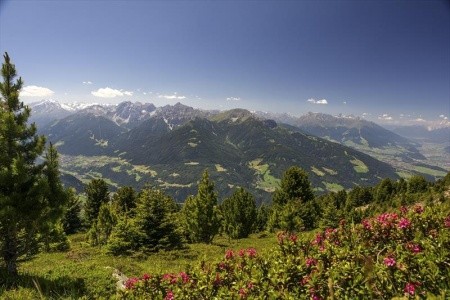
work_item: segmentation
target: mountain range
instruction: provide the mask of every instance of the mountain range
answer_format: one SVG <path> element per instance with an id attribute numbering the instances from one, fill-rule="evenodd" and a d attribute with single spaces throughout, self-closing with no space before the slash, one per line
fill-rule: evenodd
<path id="1" fill-rule="evenodd" d="M 138 188 L 148 184 L 165 189 L 179 201 L 183 201 L 187 195 L 195 193 L 196 183 L 204 169 L 209 170 L 221 196 L 228 196 L 236 186 L 242 186 L 253 192 L 259 201 L 268 201 L 271 192 L 275 189 L 284 170 L 293 165 L 298 165 L 307 171 L 313 185 L 318 193 L 361 185 L 374 184 L 382 178 L 398 178 L 401 170 L 387 160 L 382 161 L 372 153 L 381 150 L 395 154 L 391 160 L 407 163 L 415 163 L 445 174 L 445 169 L 426 165 L 426 159 L 417 148 L 418 144 L 396 134 L 374 123 L 359 119 L 345 119 L 322 114 L 310 114 L 297 118 L 286 115 L 272 115 L 239 109 L 222 112 L 198 110 L 179 103 L 160 107 L 147 103 L 123 102 L 117 105 L 92 105 L 70 110 L 54 104 L 47 106 L 53 108 L 45 113 L 41 102 L 36 110 L 32 105 L 32 114 L 40 132 L 46 135 L 57 147 L 62 156 L 61 167 L 68 184 L 79 187 L 93 178 L 104 177 L 113 188 L 124 185 L 130 185 Z"/>

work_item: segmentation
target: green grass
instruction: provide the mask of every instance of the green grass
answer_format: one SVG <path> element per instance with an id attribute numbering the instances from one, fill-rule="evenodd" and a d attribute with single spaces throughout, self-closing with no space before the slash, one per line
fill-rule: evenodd
<path id="1" fill-rule="evenodd" d="M 254 234 L 248 238 L 237 240 L 230 240 L 225 237 L 216 237 L 212 244 L 192 244 L 181 250 L 166 251 L 147 255 L 140 253 L 130 256 L 117 257 L 106 254 L 101 248 L 93 247 L 86 243 L 84 234 L 70 235 L 71 248 L 68 252 L 52 253 L 42 253 L 33 259 L 23 262 L 19 266 L 19 271 L 21 275 L 17 278 L 10 278 L 5 285 L 0 283 L 0 299 L 37 299 L 42 298 L 33 280 L 35 280 L 45 299 L 76 299 L 84 295 L 89 299 L 110 298 L 115 294 L 115 282 L 112 276 L 113 270 L 117 269 L 129 277 L 140 276 L 145 273 L 151 274 L 183 271 L 190 265 L 196 265 L 202 261 L 213 261 L 222 259 L 226 249 L 237 249 L 253 247 L 263 255 L 269 252 L 276 244 L 276 238 L 274 234 Z M 4 272 L 0 274 L 0 278 L 7 278 Z"/>
<path id="2" fill-rule="evenodd" d="M 437 177 L 445 177 L 446 173 L 442 171 L 429 168 L 421 166 L 414 166 L 414 170 L 420 173 L 426 174 Z"/>
<path id="3" fill-rule="evenodd" d="M 338 173 L 338 172 L 332 169 L 324 167 L 321 168 L 331 175 L 337 175 Z"/>
<path id="4" fill-rule="evenodd" d="M 325 173 L 314 166 L 311 168 L 312 172 L 313 172 L 318 176 L 324 176 L 325 174 Z"/>
<path id="5" fill-rule="evenodd" d="M 273 192 L 279 186 L 280 180 L 270 174 L 269 164 L 261 164 L 262 160 L 263 159 L 256 159 L 250 162 L 249 161 L 249 166 L 252 170 L 253 168 L 259 176 L 260 178 L 257 183 L 257 188 L 269 192 Z"/>
<path id="6" fill-rule="evenodd" d="M 349 161 L 356 166 L 354 166 L 354 170 L 358 173 L 365 173 L 369 172 L 369 168 L 364 164 L 364 162 L 355 158 L 354 159 Z"/>
<path id="7" fill-rule="evenodd" d="M 323 181 L 322 183 L 325 185 L 326 190 L 330 191 L 331 192 L 337 192 L 344 189 L 344 187 L 336 183 L 331 183 Z"/>

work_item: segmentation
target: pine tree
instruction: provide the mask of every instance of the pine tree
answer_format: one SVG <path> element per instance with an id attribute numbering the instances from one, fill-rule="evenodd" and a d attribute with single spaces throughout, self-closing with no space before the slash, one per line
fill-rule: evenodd
<path id="1" fill-rule="evenodd" d="M 118 189 L 112 198 L 112 201 L 114 208 L 119 215 L 124 214 L 130 214 L 132 210 L 136 207 L 136 194 L 133 188 L 128 186 L 126 186 Z"/>
<path id="2" fill-rule="evenodd" d="M 170 197 L 164 194 L 161 190 L 149 189 L 145 189 L 140 194 L 137 200 L 135 222 L 138 227 L 143 234 L 142 244 L 142 248 L 148 251 L 157 251 L 163 249 L 172 249 L 182 247 L 182 242 L 181 234 L 176 216 L 177 210 L 177 206 L 174 200 Z"/>
<path id="3" fill-rule="evenodd" d="M 210 243 L 218 232 L 220 227 L 220 223 L 217 212 L 217 195 L 214 189 L 214 183 L 210 181 L 208 172 L 205 169 L 198 187 L 198 194 L 194 197 L 190 197 L 187 199 L 183 208 L 184 219 L 186 223 L 186 227 L 190 240 L 194 242 L 199 242 Z"/>
<path id="4" fill-rule="evenodd" d="M 79 199 L 76 195 L 74 189 L 69 189 L 67 192 L 68 201 L 67 206 L 62 219 L 62 224 L 65 234 L 71 234 L 75 233 L 82 228 L 82 224 L 80 215 L 81 211 L 81 203 Z"/>
<path id="5" fill-rule="evenodd" d="M 64 235 L 64 232 L 61 228 L 60 220 L 64 212 L 68 198 L 68 191 L 63 186 L 60 180 L 60 176 L 58 158 L 58 154 L 55 147 L 54 147 L 51 142 L 45 156 L 45 160 L 43 172 L 46 185 L 44 192 L 44 198 L 47 204 L 47 207 L 43 213 L 45 214 L 43 218 L 45 221 L 41 223 L 41 229 L 42 237 L 46 251 L 50 251 L 50 242 L 57 243 L 57 238 L 60 237 L 65 244 L 67 239 Z"/>
<path id="6" fill-rule="evenodd" d="M 256 204 L 253 196 L 249 192 L 242 188 L 238 188 L 231 197 L 225 199 L 221 206 L 223 215 L 223 227 L 226 234 L 234 239 L 245 238 L 253 231 L 256 220 Z"/>
<path id="7" fill-rule="evenodd" d="M 43 224 L 53 223 L 58 218 L 65 201 L 65 197 L 54 197 L 49 192 L 54 188 L 59 190 L 60 186 L 58 174 L 54 172 L 54 167 L 57 160 L 56 151 L 51 147 L 48 152 L 46 162 L 39 164 L 35 161 L 42 155 L 45 147 L 45 140 L 44 136 L 38 136 L 35 124 L 27 124 L 31 110 L 19 100 L 19 93 L 23 84 L 21 77 L 15 81 L 17 75 L 16 70 L 7 53 L 5 53 L 1 71 L 3 80 L 0 85 L 0 216 L 1 256 L 6 265 L 8 273 L 12 275 L 17 274 L 17 261 L 20 256 L 28 251 L 28 245 L 32 244 Z"/>
<path id="8" fill-rule="evenodd" d="M 108 186 L 106 182 L 102 179 L 94 179 L 86 186 L 85 190 L 87 197 L 85 205 L 85 209 L 86 223 L 90 226 L 95 222 L 98 216 L 100 210 L 101 204 L 109 202 L 109 195 Z"/>
<path id="9" fill-rule="evenodd" d="M 284 172 L 279 188 L 274 192 L 272 200 L 273 204 L 271 215 L 269 218 L 268 226 L 271 231 L 278 229 L 293 231 L 300 230 L 301 228 L 308 229 L 312 228 L 314 225 L 316 217 L 316 210 L 313 204 L 314 196 L 307 173 L 302 169 L 296 166 L 293 166 Z"/>
<path id="10" fill-rule="evenodd" d="M 307 173 L 302 169 L 296 166 L 291 167 L 285 171 L 281 180 L 280 187 L 275 192 L 273 198 L 273 203 L 282 205 L 287 203 L 290 200 L 296 200 L 305 203 L 314 199 L 314 195 L 311 186 Z"/>

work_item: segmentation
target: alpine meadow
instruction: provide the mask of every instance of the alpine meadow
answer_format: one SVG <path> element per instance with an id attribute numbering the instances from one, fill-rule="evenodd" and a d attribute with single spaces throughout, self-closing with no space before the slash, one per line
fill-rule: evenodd
<path id="1" fill-rule="evenodd" d="M 445 1 L 271 1 L 77 1 L 7 1 L 0 1 L 0 50 L 3 54 L 0 85 L 0 299 L 153 299 L 158 300 L 287 299 L 450 299 L 450 90 L 450 8 Z"/>

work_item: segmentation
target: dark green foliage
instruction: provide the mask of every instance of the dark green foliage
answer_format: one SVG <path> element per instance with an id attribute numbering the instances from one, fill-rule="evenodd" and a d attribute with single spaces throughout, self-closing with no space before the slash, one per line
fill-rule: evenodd
<path id="1" fill-rule="evenodd" d="M 11 62 L 9 56 L 5 53 L 1 72 L 4 81 L 0 83 L 0 216 L 0 255 L 5 263 L 9 274 L 17 274 L 17 261 L 20 256 L 26 253 L 31 254 L 30 245 L 34 244 L 39 231 L 44 228 L 51 228 L 58 217 L 66 199 L 58 194 L 53 196 L 50 192 L 54 191 L 59 192 L 60 185 L 57 170 L 57 158 L 56 151 L 51 147 L 47 153 L 46 162 L 37 165 L 36 159 L 44 152 L 45 138 L 36 134 L 36 126 L 27 124 L 30 114 L 30 109 L 19 101 L 19 93 L 23 84 L 21 78 L 15 81 L 16 75 L 15 67 Z"/>
<path id="2" fill-rule="evenodd" d="M 273 196 L 273 203 L 282 205 L 287 203 L 290 200 L 295 200 L 304 203 L 311 201 L 314 197 L 310 182 L 308 178 L 308 174 L 302 169 L 296 166 L 293 166 L 284 172 L 280 185 L 280 188 L 276 190 Z"/>
<path id="3" fill-rule="evenodd" d="M 160 250 L 167 250 L 176 249 L 182 247 L 183 242 L 177 214 L 177 206 L 174 200 L 159 190 L 147 188 L 141 191 L 136 201 L 136 206 L 133 210 L 132 217 L 126 215 L 122 215 L 108 237 L 107 249 L 111 253 L 117 255 L 125 254 L 131 251 L 137 251 L 152 252 Z"/>
<path id="4" fill-rule="evenodd" d="M 300 212 L 303 206 L 303 204 L 299 201 L 291 200 L 281 207 L 281 212 L 279 216 L 279 229 L 289 232 L 297 232 L 301 231 L 305 228 L 303 220 Z"/>
<path id="5" fill-rule="evenodd" d="M 49 147 L 45 155 L 45 160 L 43 172 L 45 180 L 44 198 L 48 206 L 44 213 L 43 217 L 44 221 L 40 223 L 41 238 L 44 244 L 44 251 L 50 251 L 51 249 L 50 243 L 58 243 L 57 239 L 60 238 L 62 245 L 67 244 L 67 239 L 64 235 L 60 222 L 57 222 L 62 216 L 68 200 L 68 191 L 63 186 L 60 180 L 60 176 L 58 158 L 58 154 L 54 146 L 50 143 Z M 56 248 L 64 248 L 60 246 Z"/>
<path id="6" fill-rule="evenodd" d="M 236 190 L 231 197 L 225 199 L 221 206 L 222 210 L 223 226 L 225 233 L 232 238 L 236 239 L 248 237 L 248 236 L 253 230 L 256 220 L 256 204 L 253 196 L 242 187 Z"/>
<path id="7" fill-rule="evenodd" d="M 270 208 L 266 205 L 263 204 L 258 207 L 257 211 L 255 227 L 255 232 L 261 232 L 266 230 L 269 218 L 270 212 Z"/>
<path id="8" fill-rule="evenodd" d="M 317 217 L 317 210 L 313 202 L 314 196 L 308 176 L 306 172 L 297 166 L 293 166 L 284 172 L 280 185 L 280 188 L 277 188 L 273 195 L 273 201 L 272 214 L 269 219 L 269 229 L 273 231 L 277 229 L 285 230 L 290 232 L 313 228 Z"/>
<path id="9" fill-rule="evenodd" d="M 174 200 L 165 194 L 161 190 L 149 189 L 145 189 L 140 194 L 137 201 L 135 221 L 137 226 L 144 233 L 144 238 L 142 242 L 142 246 L 145 250 L 152 251 L 157 251 L 163 249 L 172 249 L 182 247 L 182 241 L 181 234 L 177 220 L 176 214 L 177 212 L 177 206 Z"/>
<path id="10" fill-rule="evenodd" d="M 95 246 L 98 245 L 105 245 L 107 242 L 114 226 L 116 225 L 117 219 L 109 203 L 102 203 L 99 212 L 98 216 L 93 225 L 89 231 L 88 235 L 90 243 Z"/>
<path id="11" fill-rule="evenodd" d="M 82 223 L 80 214 L 81 212 L 81 203 L 78 197 L 73 189 L 68 189 L 67 194 L 68 200 L 65 212 L 64 212 L 62 220 L 61 220 L 63 228 L 66 234 L 72 234 L 78 232 L 82 227 Z"/>
<path id="12" fill-rule="evenodd" d="M 120 218 L 117 223 L 114 227 L 109 238 L 107 243 L 106 248 L 111 254 L 118 255 L 124 255 L 129 254 L 135 251 L 138 251 L 143 244 L 143 240 L 145 239 L 145 235 L 137 224 L 135 219 L 126 218 Z"/>
<path id="13" fill-rule="evenodd" d="M 350 190 L 347 196 L 346 205 L 349 208 L 354 208 L 365 205 L 373 201 L 373 196 L 372 191 L 370 187 L 363 187 L 357 186 Z"/>
<path id="14" fill-rule="evenodd" d="M 119 215 L 125 214 L 129 214 L 136 206 L 136 194 L 133 188 L 128 186 L 126 186 L 118 189 L 112 198 L 112 203 L 114 208 Z"/>
<path id="15" fill-rule="evenodd" d="M 94 179 L 86 186 L 85 191 L 87 198 L 84 209 L 85 213 L 86 221 L 88 225 L 92 225 L 95 220 L 97 219 L 101 205 L 109 202 L 109 195 L 108 186 L 106 182 L 102 179 Z"/>
<path id="16" fill-rule="evenodd" d="M 183 211 L 186 228 L 189 238 L 193 242 L 199 242 L 210 243 L 219 230 L 220 226 L 220 222 L 217 211 L 217 195 L 214 189 L 214 183 L 210 181 L 208 173 L 206 169 L 198 186 L 198 194 L 194 197 L 189 197 L 186 201 L 182 211 Z"/>
<path id="17" fill-rule="evenodd" d="M 392 194 L 395 192 L 394 185 L 394 184 L 391 179 L 387 178 L 384 178 L 377 186 L 375 192 L 375 200 L 379 203 L 385 202 L 391 199 Z"/>
<path id="18" fill-rule="evenodd" d="M 427 192 L 428 188 L 428 183 L 423 176 L 421 176 L 415 175 L 408 179 L 408 192 L 413 194 L 414 193 L 420 193 Z"/>
<path id="19" fill-rule="evenodd" d="M 328 201 L 326 202 L 322 212 L 322 215 L 320 219 L 320 224 L 319 224 L 321 228 L 333 228 L 337 227 L 341 218 L 341 216 L 340 212 L 336 206 L 333 198 L 328 198 Z"/>

